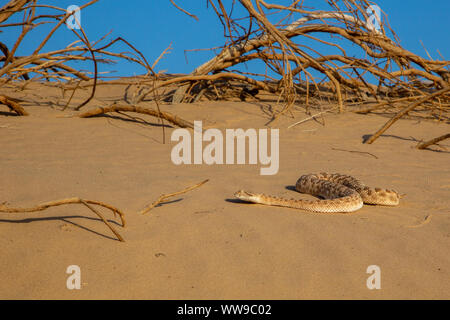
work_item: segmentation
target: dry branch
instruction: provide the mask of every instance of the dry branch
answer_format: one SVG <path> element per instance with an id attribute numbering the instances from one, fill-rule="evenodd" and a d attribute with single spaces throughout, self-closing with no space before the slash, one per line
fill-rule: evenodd
<path id="1" fill-rule="evenodd" d="M 11 0 L 1 8 L 0 9 L 0 23 L 4 22 L 5 21 L 12 15 L 21 9 L 26 3 L 31 2 L 31 0 Z"/>
<path id="2" fill-rule="evenodd" d="M 354 150 L 350 150 L 335 148 L 330 148 L 333 150 L 347 152 L 353 153 L 366 154 L 371 156 L 376 159 L 377 159 L 379 158 L 375 155 L 371 153 L 367 152 Z"/>
<path id="3" fill-rule="evenodd" d="M 439 142 L 444 140 L 450 138 L 450 133 L 448 133 L 443 135 L 425 142 L 419 144 L 416 148 L 421 149 L 425 149 L 430 146 L 438 143 Z"/>
<path id="4" fill-rule="evenodd" d="M 199 20 L 198 17 L 192 14 L 180 7 L 172 0 L 169 1 L 179 10 L 191 17 L 198 21 Z"/>
<path id="5" fill-rule="evenodd" d="M 87 118 L 96 116 L 112 112 L 132 112 L 144 114 L 167 120 L 171 123 L 176 125 L 182 128 L 194 128 L 194 123 L 190 122 L 168 112 L 163 112 L 136 106 L 134 105 L 113 105 L 109 107 L 100 107 L 90 110 L 79 115 L 80 118 Z"/>
<path id="6" fill-rule="evenodd" d="M 4 95 L 0 95 L 0 103 L 9 107 L 9 109 L 15 112 L 20 116 L 27 116 L 29 115 L 25 110 L 24 108 L 20 106 L 20 104 L 13 99 Z"/>
<path id="7" fill-rule="evenodd" d="M 339 2 L 327 1 L 331 10 L 315 10 L 302 1 L 292 1 L 289 6 L 267 3 L 261 0 L 254 1 L 246 0 L 236 1 L 248 12 L 248 17 L 235 19 L 227 13 L 234 11 L 226 9 L 222 0 L 207 0 L 224 27 L 225 35 L 229 40 L 215 57 L 197 67 L 189 76 L 179 76 L 179 79 L 167 79 L 159 83 L 158 87 L 178 83 L 179 87 L 171 97 L 173 103 L 198 101 L 198 96 L 203 94 L 208 87 L 213 90 L 226 85 L 217 81 L 221 79 L 228 83 L 238 78 L 229 76 L 217 76 L 223 74 L 230 74 L 228 68 L 254 60 L 261 61 L 281 78 L 273 85 L 269 85 L 267 71 L 264 82 L 250 76 L 243 81 L 262 89 L 262 82 L 285 103 L 281 111 L 274 111 L 273 119 L 286 112 L 300 99 L 309 102 L 309 93 L 316 97 L 327 96 L 337 102 L 340 112 L 344 111 L 344 97 L 363 103 L 369 97 L 373 97 L 380 104 L 372 109 L 359 112 L 367 112 L 384 106 L 393 113 L 396 108 L 389 103 L 381 100 L 400 101 L 404 98 L 418 97 L 427 95 L 450 85 L 449 61 L 426 59 L 401 47 L 398 38 L 388 24 L 386 16 L 381 18 L 381 30 L 375 30 L 366 23 L 368 17 L 366 10 L 371 3 L 365 0 L 343 0 Z M 338 49 L 342 54 L 324 54 L 313 47 L 305 45 L 303 39 L 329 46 L 331 50 Z M 354 44 L 364 51 L 361 57 L 351 57 L 344 51 L 345 45 Z M 282 13 L 286 16 L 275 24 L 268 20 L 271 13 Z M 310 70 L 321 73 L 328 82 L 317 83 Z M 440 106 L 445 106 L 437 111 L 446 116 L 450 110 L 447 105 L 439 102 Z M 201 89 L 192 94 L 192 88 L 202 79 L 210 81 L 201 83 Z M 326 42 L 323 35 L 327 35 L 332 39 Z M 429 103 L 437 105 L 436 98 Z M 251 80 L 260 81 L 256 86 Z M 295 17 L 294 22 L 285 22 Z M 248 22 L 244 27 L 242 20 Z"/>
<path id="8" fill-rule="evenodd" d="M 8 46 L 0 42 L 0 50 L 3 55 L 0 59 L 0 76 L 7 79 L 6 83 L 21 78 L 37 80 L 42 78 L 56 80 L 63 82 L 75 79 L 87 81 L 93 79 L 92 89 L 89 97 L 76 108 L 79 109 L 93 99 L 96 91 L 97 80 L 99 80 L 98 63 L 112 63 L 111 57 L 121 59 L 140 64 L 153 75 L 155 74 L 145 58 L 133 45 L 120 37 L 101 45 L 100 42 L 105 40 L 105 36 L 95 43 L 89 40 L 82 26 L 77 30 L 70 30 L 79 39 L 65 48 L 47 52 L 41 52 L 45 46 L 53 37 L 56 31 L 62 27 L 67 20 L 73 13 L 67 12 L 65 8 L 60 8 L 53 5 L 37 4 L 35 0 L 11 0 L 0 9 L 0 28 L 16 28 L 19 33 L 15 42 Z M 54 24 L 51 29 L 30 55 L 20 57 L 15 54 L 20 45 L 33 29 L 37 29 L 44 24 Z M 73 61 L 93 62 L 94 69 L 92 78 L 90 72 L 77 70 L 66 64 Z M 106 50 L 119 41 L 123 42 L 135 52 L 115 53 Z M 14 15 L 18 16 L 22 14 L 24 18 L 21 23 L 14 23 L 8 24 L 4 22 Z M 82 10 L 100 0 L 87 1 L 78 7 Z M 48 10 L 40 15 L 40 10 Z"/>
<path id="9" fill-rule="evenodd" d="M 209 181 L 209 179 L 207 179 L 195 185 L 186 188 L 180 191 L 174 193 L 161 195 L 159 198 L 150 205 L 146 207 L 138 213 L 143 215 L 147 213 L 153 208 L 158 205 L 164 203 L 166 199 L 171 197 L 185 193 L 201 186 Z"/>
<path id="10" fill-rule="evenodd" d="M 184 76 L 183 76 L 165 80 L 160 83 L 140 96 L 137 100 L 138 103 L 145 99 L 147 95 L 154 92 L 158 89 L 166 86 L 188 82 L 209 81 L 213 82 L 217 80 L 226 79 L 231 79 L 236 80 L 247 83 L 256 87 L 257 88 L 271 92 L 276 92 L 276 90 L 263 81 L 259 81 L 243 75 L 229 72 L 224 73 L 219 73 L 211 75 Z"/>
<path id="11" fill-rule="evenodd" d="M 422 96 L 412 96 L 414 97 L 409 97 L 401 98 L 393 100 L 388 101 L 384 101 L 372 106 L 366 108 L 353 111 L 356 113 L 364 114 L 372 112 L 386 106 L 387 105 L 391 105 L 395 103 L 406 101 L 415 100 L 422 98 L 424 97 Z"/>
<path id="12" fill-rule="evenodd" d="M 9 208 L 3 205 L 0 205 L 0 212 L 7 213 L 24 213 L 42 211 L 51 207 L 69 204 L 82 204 L 89 208 L 94 213 L 101 218 L 101 219 L 116 236 L 118 240 L 123 242 L 125 241 L 123 238 L 107 220 L 103 216 L 103 215 L 90 205 L 92 204 L 104 207 L 112 211 L 114 215 L 118 214 L 121 220 L 123 228 L 125 226 L 125 222 L 124 213 L 118 209 L 112 206 L 98 201 L 88 200 L 84 200 L 80 198 L 66 198 L 68 199 L 57 200 L 49 202 L 44 203 L 33 207 L 27 208 Z"/>
<path id="13" fill-rule="evenodd" d="M 371 144 L 382 134 L 391 126 L 398 120 L 406 114 L 425 102 L 432 99 L 440 96 L 444 94 L 449 91 L 450 91 L 450 86 L 425 97 L 405 108 L 399 112 L 374 134 L 368 139 L 364 143 Z"/>
<path id="14" fill-rule="evenodd" d="M 334 110 L 336 110 L 336 108 L 331 108 L 333 109 L 326 110 L 318 113 L 306 118 L 299 121 L 288 126 L 288 130 L 289 129 L 300 124 L 312 119 L 316 118 L 316 117 L 326 113 L 330 112 Z"/>

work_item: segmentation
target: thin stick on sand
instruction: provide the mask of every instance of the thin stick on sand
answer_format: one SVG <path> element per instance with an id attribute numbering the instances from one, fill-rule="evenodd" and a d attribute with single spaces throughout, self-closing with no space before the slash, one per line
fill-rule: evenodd
<path id="1" fill-rule="evenodd" d="M 176 125 L 182 128 L 194 128 L 194 124 L 190 122 L 168 112 L 163 112 L 136 106 L 132 105 L 113 105 L 108 107 L 99 107 L 88 111 L 79 115 L 79 117 L 84 118 L 92 117 L 104 114 L 111 112 L 120 112 L 118 111 L 127 112 L 132 112 L 144 114 L 164 119 L 171 123 Z"/>
<path id="2" fill-rule="evenodd" d="M 161 195 L 159 198 L 150 205 L 146 207 L 138 213 L 143 215 L 147 213 L 153 208 L 158 205 L 162 203 L 167 202 L 166 199 L 171 197 L 185 193 L 201 186 L 209 181 L 209 179 L 207 179 L 195 185 L 186 188 L 180 191 L 174 193 Z"/>
<path id="3" fill-rule="evenodd" d="M 437 143 L 446 139 L 450 138 L 450 133 L 448 133 L 443 135 L 425 142 L 419 144 L 416 148 L 419 149 L 424 149 L 431 145 L 437 144 Z"/>
<path id="4" fill-rule="evenodd" d="M 398 120 L 406 114 L 416 108 L 416 107 L 429 100 L 442 95 L 449 91 L 450 91 L 450 86 L 449 86 L 437 91 L 432 94 L 425 97 L 405 108 L 399 112 L 391 119 L 380 129 L 366 141 L 364 143 L 371 144 L 382 134 L 391 126 Z"/>
<path id="5" fill-rule="evenodd" d="M 331 148 L 332 150 L 348 152 L 353 153 L 366 154 L 371 156 L 376 159 L 378 159 L 378 157 L 377 156 L 373 154 L 368 152 L 352 150 L 348 150 L 336 148 Z"/>
<path id="6" fill-rule="evenodd" d="M 98 201 L 88 200 L 84 200 L 80 198 L 66 198 L 68 199 L 57 200 L 44 203 L 33 207 L 27 208 L 9 208 L 3 205 L 0 205 L 0 212 L 5 213 L 18 213 L 33 212 L 42 211 L 52 207 L 69 204 L 83 204 L 98 216 L 101 218 L 101 219 L 116 236 L 120 242 L 126 241 L 123 238 L 107 220 L 103 217 L 104 216 L 89 204 L 99 205 L 106 208 L 112 211 L 116 216 L 116 212 L 119 215 L 122 223 L 122 227 L 125 227 L 126 223 L 124 217 L 124 213 L 118 209 L 112 206 Z"/>

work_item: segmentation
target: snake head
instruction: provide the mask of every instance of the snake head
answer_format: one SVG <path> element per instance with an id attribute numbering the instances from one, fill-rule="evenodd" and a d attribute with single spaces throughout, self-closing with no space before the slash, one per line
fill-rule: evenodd
<path id="1" fill-rule="evenodd" d="M 234 196 L 237 198 L 241 200 L 248 201 L 254 196 L 252 193 L 247 192 L 243 190 L 240 190 L 236 192 L 235 191 Z"/>

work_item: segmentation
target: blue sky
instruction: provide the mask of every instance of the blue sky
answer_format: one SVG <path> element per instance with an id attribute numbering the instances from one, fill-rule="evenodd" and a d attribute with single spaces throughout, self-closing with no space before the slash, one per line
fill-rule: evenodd
<path id="1" fill-rule="evenodd" d="M 206 9 L 206 0 L 174 1 L 178 4 L 198 17 L 199 21 L 193 19 L 179 11 L 171 5 L 169 0 L 102 0 L 82 11 L 82 24 L 90 40 L 94 41 L 112 30 L 109 38 L 124 37 L 143 53 L 151 64 L 171 42 L 173 50 L 157 66 L 156 71 L 163 70 L 170 73 L 189 73 L 196 67 L 213 56 L 212 52 L 205 51 L 185 53 L 184 50 L 215 47 L 224 43 L 223 29 L 212 8 Z M 441 59 L 437 52 L 438 49 L 445 59 L 450 60 L 450 49 L 448 21 L 450 10 L 450 0 L 440 0 L 421 1 L 417 0 L 379 0 L 374 2 L 387 14 L 391 26 L 400 38 L 403 47 L 415 53 L 426 57 L 425 51 L 420 43 L 420 39 L 434 59 Z M 29 54 L 45 36 L 48 29 L 43 26 L 26 38 L 19 50 L 18 55 Z M 44 50 L 59 49 L 76 40 L 74 35 L 65 27 L 59 30 Z M 143 68 L 127 62 L 123 62 L 107 69 L 118 71 L 113 75 L 128 76 L 145 73 Z M 72 4 L 81 5 L 86 1 L 69 0 L 47 1 L 41 0 L 40 3 L 54 4 L 65 8 Z M 1 41 L 11 47 L 17 34 L 8 28 L 0 36 Z M 273 0 L 268 2 L 285 4 L 291 2 L 286 0 Z M 306 0 L 305 3 L 322 3 L 326 0 Z M 115 51 L 127 50 L 124 46 L 117 45 Z M 264 73 L 263 69 L 255 71 Z"/>

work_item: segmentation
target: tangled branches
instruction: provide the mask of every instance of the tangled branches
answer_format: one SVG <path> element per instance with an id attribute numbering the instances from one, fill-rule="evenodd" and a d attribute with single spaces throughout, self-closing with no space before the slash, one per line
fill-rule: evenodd
<path id="1" fill-rule="evenodd" d="M 20 79 L 37 81 L 43 79 L 61 81 L 72 81 L 77 78 L 79 82 L 93 80 L 92 92 L 88 99 L 75 108 L 78 110 L 87 104 L 94 96 L 99 75 L 98 68 L 98 63 L 111 63 L 113 58 L 121 59 L 140 64 L 147 70 L 147 74 L 156 75 L 145 58 L 136 48 L 124 39 L 119 37 L 100 46 L 100 42 L 105 40 L 106 36 L 94 43 L 90 42 L 82 26 L 78 24 L 78 29 L 74 28 L 70 30 L 79 39 L 64 48 L 52 51 L 42 52 L 45 46 L 55 33 L 75 12 L 68 12 L 66 9 L 48 5 L 39 5 L 37 0 L 11 0 L 0 9 L 0 30 L 7 28 L 22 28 L 13 46 L 9 47 L 4 43 L 0 42 L 0 50 L 4 55 L 0 59 L 0 77 L 6 79 L 3 84 Z M 35 29 L 51 23 L 54 25 L 42 41 L 29 56 L 17 56 L 16 53 L 23 40 Z M 77 70 L 68 64 L 75 61 L 93 62 L 94 72 L 90 72 Z M 122 42 L 134 51 L 134 53 L 116 53 L 108 50 L 117 42 Z M 22 22 L 7 23 L 7 20 L 13 16 L 23 14 Z M 100 0 L 92 0 L 79 7 L 80 10 L 92 5 Z M 40 9 L 51 10 L 53 14 L 39 13 Z"/>
<path id="2" fill-rule="evenodd" d="M 236 19 L 228 12 L 235 12 L 235 0 L 228 11 L 222 0 L 208 0 L 223 25 L 225 35 L 228 40 L 220 53 L 210 60 L 198 67 L 189 75 L 161 83 L 162 86 L 178 82 L 181 86 L 172 96 L 172 102 L 187 102 L 197 100 L 193 92 L 202 93 L 207 87 L 220 86 L 216 79 L 225 77 L 245 83 L 252 88 L 268 91 L 279 95 L 284 102 L 284 107 L 273 115 L 275 118 L 289 110 L 294 103 L 304 103 L 307 108 L 312 98 L 330 97 L 337 102 L 340 112 L 344 111 L 346 104 L 360 105 L 369 102 L 375 102 L 389 108 L 401 99 L 421 97 L 450 85 L 449 61 L 425 59 L 401 47 L 394 32 L 389 26 L 386 16 L 379 18 L 379 28 L 367 21 L 371 19 L 368 0 L 357 0 L 328 1 L 329 10 L 310 10 L 305 1 L 293 0 L 290 6 L 270 4 L 262 0 L 238 0 L 249 16 Z M 423 110 L 428 111 L 431 118 L 448 120 L 449 94 L 429 100 L 421 106 Z M 245 75 L 238 71 L 230 72 L 229 68 L 246 63 L 252 61 L 262 61 L 266 67 L 266 73 Z M 348 53 L 350 45 L 357 48 L 357 57 Z M 269 16 L 283 17 L 276 23 L 270 22 Z M 365 111 L 371 113 L 376 108 Z"/>
<path id="3" fill-rule="evenodd" d="M 37 4 L 38 0 L 10 0 L 0 10 L 0 28 L 22 28 L 15 44 L 8 46 L 0 41 L 0 78 L 6 82 L 22 79 L 37 80 L 43 79 L 70 82 L 69 86 L 74 94 L 77 88 L 92 87 L 90 96 L 74 109 L 78 111 L 94 97 L 99 77 L 98 63 L 111 63 L 113 58 L 126 60 L 141 65 L 146 71 L 146 76 L 138 78 L 138 91 L 131 105 L 136 106 L 151 94 L 158 108 L 157 114 L 162 115 L 159 105 L 162 101 L 191 103 L 203 99 L 218 99 L 255 97 L 259 92 L 269 93 L 278 97 L 276 107 L 272 109 L 272 121 L 284 114 L 291 112 L 291 106 L 302 105 L 308 113 L 311 106 L 318 105 L 325 100 L 335 105 L 329 110 L 350 111 L 361 113 L 378 112 L 405 115 L 411 115 L 441 121 L 450 122 L 450 93 L 444 89 L 450 86 L 449 61 L 426 59 L 402 47 L 396 34 L 390 27 L 386 15 L 377 15 L 368 0 L 329 0 L 322 3 L 310 0 L 292 0 L 290 5 L 272 4 L 262 0 L 206 0 L 222 25 L 226 40 L 215 57 L 199 66 L 188 75 L 169 76 L 155 73 L 153 68 L 170 47 L 150 66 L 143 54 L 123 38 L 117 38 L 104 44 L 106 36 L 94 43 L 90 42 L 83 28 L 72 30 L 78 40 L 64 48 L 58 50 L 43 52 L 46 43 L 72 14 L 61 8 Z M 17 56 L 16 51 L 30 31 L 48 23 L 55 25 L 30 56 Z M 72 61 L 83 61 L 92 63 L 94 72 L 77 70 L 71 66 Z M 133 51 L 126 53 L 114 53 L 110 48 L 119 41 Z M 17 112 L 19 105 L 5 98 L 0 102 Z M 7 23 L 14 14 L 23 14 L 22 22 Z M 198 21 L 198 17 L 170 1 L 179 10 Z M 41 14 L 37 11 L 43 8 L 53 10 L 55 14 Z M 83 9 L 99 1 L 92 0 L 79 7 Z M 413 107 L 405 109 L 404 102 L 412 103 Z M 254 70 L 255 66 L 265 68 L 265 72 Z M 170 87 L 177 87 L 175 91 L 164 91 Z M 313 5 L 321 5 L 321 9 L 314 9 Z M 373 23 L 374 16 L 379 25 Z M 443 90 L 442 94 L 433 95 Z"/>

